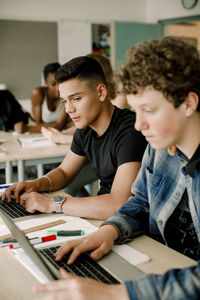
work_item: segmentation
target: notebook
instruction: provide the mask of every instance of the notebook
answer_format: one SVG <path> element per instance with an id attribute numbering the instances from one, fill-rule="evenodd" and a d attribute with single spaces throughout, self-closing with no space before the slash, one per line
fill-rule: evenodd
<path id="1" fill-rule="evenodd" d="M 79 275 L 81 276 L 94 278 L 102 282 L 111 283 L 120 283 L 129 280 L 137 279 L 143 275 L 143 272 L 138 269 L 130 264 L 117 254 L 112 251 L 107 255 L 103 258 L 97 262 L 93 261 L 90 257 L 88 253 L 81 255 L 79 259 L 77 259 L 73 265 L 69 266 L 65 263 L 67 258 L 64 258 L 61 263 L 57 265 L 53 257 L 53 260 L 50 259 L 55 252 L 58 246 L 44 247 L 38 250 L 33 247 L 30 243 L 28 239 L 24 234 L 15 224 L 11 218 L 0 208 L 0 216 L 5 223 L 28 257 L 39 269 L 42 273 L 45 279 L 45 282 L 50 282 L 50 281 L 59 279 L 60 277 L 58 269 L 61 266 L 68 270 L 70 273 Z"/>
<path id="2" fill-rule="evenodd" d="M 31 149 L 35 147 L 40 147 L 51 146 L 55 146 L 56 144 L 48 140 L 47 138 L 43 137 L 27 137 L 23 138 L 19 137 L 17 139 L 20 144 L 22 148 L 31 148 Z"/>

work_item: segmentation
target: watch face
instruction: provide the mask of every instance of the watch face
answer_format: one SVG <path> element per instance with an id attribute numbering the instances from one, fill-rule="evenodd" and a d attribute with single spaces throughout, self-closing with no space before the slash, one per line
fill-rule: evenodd
<path id="1" fill-rule="evenodd" d="M 65 197 L 63 196 L 54 196 L 53 200 L 57 203 L 62 203 L 64 201 Z"/>
<path id="2" fill-rule="evenodd" d="M 197 4 L 198 0 L 181 0 L 183 7 L 187 9 L 191 9 L 192 8 Z"/>

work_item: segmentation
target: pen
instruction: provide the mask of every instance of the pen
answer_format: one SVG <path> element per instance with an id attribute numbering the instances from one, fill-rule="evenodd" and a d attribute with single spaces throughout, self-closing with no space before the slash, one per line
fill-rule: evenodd
<path id="1" fill-rule="evenodd" d="M 14 238 L 8 238 L 3 240 L 2 239 L 1 244 L 8 244 L 17 242 L 18 241 Z M 39 238 L 40 237 L 36 237 L 28 239 L 29 241 L 33 239 Z"/>
<path id="2" fill-rule="evenodd" d="M 81 236 L 85 234 L 86 233 L 82 230 L 73 230 L 69 231 L 59 230 L 48 230 L 47 232 L 48 236 L 50 234 L 54 234 L 58 236 Z"/>
<path id="3" fill-rule="evenodd" d="M 51 235 L 40 238 L 38 237 L 30 239 L 30 243 L 34 245 L 35 244 L 46 242 L 48 242 L 56 239 L 56 235 L 54 234 L 55 235 Z M 13 243 L 9 245 L 9 249 L 16 249 L 21 247 L 19 243 Z"/>
<path id="4" fill-rule="evenodd" d="M 8 238 L 8 239 L 3 240 L 2 239 L 1 244 L 6 244 L 10 243 L 17 242 L 16 239 L 12 238 Z"/>
<path id="5" fill-rule="evenodd" d="M 1 185 L 0 188 L 1 189 L 9 188 L 11 185 Z"/>

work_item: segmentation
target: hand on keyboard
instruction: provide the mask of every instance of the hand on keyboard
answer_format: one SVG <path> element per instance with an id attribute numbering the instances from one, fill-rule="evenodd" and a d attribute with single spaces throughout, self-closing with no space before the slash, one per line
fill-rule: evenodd
<path id="1" fill-rule="evenodd" d="M 3 201 L 7 200 L 8 203 L 11 202 L 12 199 L 11 199 L 13 196 L 16 202 L 20 202 L 20 195 L 22 195 L 24 193 L 28 193 L 33 191 L 37 191 L 37 189 L 36 185 L 34 181 L 29 181 L 27 182 L 19 182 L 15 183 L 5 190 L 5 191 L 0 197 L 2 202 Z"/>
<path id="2" fill-rule="evenodd" d="M 55 259 L 56 261 L 60 261 L 65 254 L 71 251 L 72 251 L 72 254 L 71 254 L 67 263 L 72 264 L 80 254 L 85 252 L 88 251 L 92 251 L 90 255 L 92 259 L 97 260 L 99 259 L 106 254 L 112 249 L 114 242 L 115 238 L 116 240 L 118 236 L 118 232 L 117 230 L 114 226 L 110 225 L 105 225 L 101 227 L 101 228 L 87 236 L 83 238 L 75 240 L 72 240 L 63 244 L 58 250 L 55 255 Z"/>

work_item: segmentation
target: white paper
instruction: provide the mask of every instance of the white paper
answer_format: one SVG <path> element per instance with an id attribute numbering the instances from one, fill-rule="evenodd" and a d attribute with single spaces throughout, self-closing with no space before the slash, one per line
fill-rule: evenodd
<path id="1" fill-rule="evenodd" d="M 127 245 L 114 245 L 113 249 L 112 250 L 119 255 L 128 262 L 133 265 L 136 266 L 142 263 L 144 263 L 150 261 L 150 257 Z"/>
<path id="2" fill-rule="evenodd" d="M 4 139 L 0 138 L 0 144 L 4 143 L 5 141 L 6 143 L 6 139 Z"/>
<path id="3" fill-rule="evenodd" d="M 42 137 L 31 137 L 33 138 L 29 137 L 25 138 L 18 137 L 18 140 L 22 147 L 23 148 L 30 148 L 37 147 L 52 146 L 56 144 L 52 142 L 47 139 L 48 138 Z"/>

